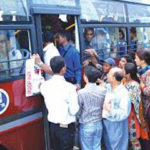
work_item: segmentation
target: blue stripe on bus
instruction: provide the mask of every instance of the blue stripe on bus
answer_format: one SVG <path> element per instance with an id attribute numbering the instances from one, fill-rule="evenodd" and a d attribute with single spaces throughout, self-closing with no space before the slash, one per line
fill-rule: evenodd
<path id="1" fill-rule="evenodd" d="M 0 132 L 13 128 L 24 124 L 35 120 L 42 117 L 42 112 L 40 112 L 35 114 L 19 119 L 18 119 L 14 121 L 4 124 L 0 126 Z"/>

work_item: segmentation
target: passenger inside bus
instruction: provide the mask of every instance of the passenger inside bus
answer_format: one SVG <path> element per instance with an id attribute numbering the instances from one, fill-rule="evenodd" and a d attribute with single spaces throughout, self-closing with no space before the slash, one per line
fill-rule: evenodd
<path id="1" fill-rule="evenodd" d="M 84 35 L 84 39 L 85 37 L 84 42 L 84 49 L 88 49 L 93 48 L 92 41 L 92 40 L 94 37 L 94 29 L 92 28 L 85 28 Z"/>
<path id="2" fill-rule="evenodd" d="M 130 46 L 130 52 L 132 53 L 136 52 L 137 48 L 137 37 L 136 28 L 134 27 L 133 26 L 130 30 L 131 39 Z"/>
<path id="3" fill-rule="evenodd" d="M 11 34 L 14 34 L 14 32 L 4 31 L 0 31 L 0 62 L 1 60 L 0 67 L 0 73 L 1 77 L 3 75 L 5 76 L 7 71 L 8 74 L 8 69 L 11 69 L 11 74 L 14 75 L 12 74 L 17 74 L 19 73 L 19 69 L 20 69 L 22 65 L 22 61 L 16 61 L 14 60 L 18 60 L 22 59 L 22 55 L 20 51 L 15 48 L 17 47 L 14 47 L 14 43 L 13 42 L 15 37 L 14 35 L 12 36 Z M 8 60 L 13 61 L 10 63 L 8 63 Z M 13 44 L 11 45 L 12 42 Z"/>
<path id="4" fill-rule="evenodd" d="M 68 19 L 73 17 L 67 17 L 67 15 L 59 15 L 61 16 L 55 15 L 42 15 L 42 25 L 43 33 L 48 32 L 53 32 L 55 35 L 55 46 L 58 47 L 59 52 L 61 56 L 65 58 L 66 66 L 67 69 L 65 75 L 65 79 L 70 82 L 74 84 L 76 84 L 77 89 L 80 89 L 81 77 L 81 72 L 80 57 L 78 51 L 75 47 L 74 45 L 75 41 L 75 25 L 73 21 L 75 19 L 71 19 L 73 24 L 70 24 L 70 22 L 68 22 Z M 50 68 L 50 60 L 48 60 L 47 64 L 44 64 L 40 58 L 38 54 L 34 55 L 36 58 L 36 64 L 40 66 L 42 70 L 49 74 L 53 73 L 52 72 Z M 54 27 L 54 24 L 47 21 L 49 18 L 47 17 L 54 18 L 55 18 L 55 22 L 59 23 L 57 28 L 57 23 Z M 55 29 L 53 30 L 55 27 L 56 25 L 57 33 Z M 60 28 L 60 24 L 61 22 L 61 26 Z M 44 42 L 44 37 L 43 40 Z M 51 53 L 50 51 L 48 52 Z M 48 54 L 50 55 L 52 54 Z M 64 30 L 61 30 L 62 29 Z"/>
<path id="5" fill-rule="evenodd" d="M 90 55 L 85 53 L 86 48 L 87 49 L 91 49 L 94 48 L 93 42 L 94 34 L 94 29 L 92 28 L 85 28 L 84 35 L 83 49 L 82 53 L 82 57 L 83 65 L 86 66 L 89 64 L 91 56 Z"/>
<path id="6" fill-rule="evenodd" d="M 120 28 L 119 31 L 119 47 L 118 54 L 120 57 L 126 54 L 127 52 L 127 47 L 125 38 L 125 34 L 123 30 Z"/>
<path id="7" fill-rule="evenodd" d="M 44 31 L 42 36 L 43 38 L 43 42 L 44 50 L 43 48 L 44 58 L 44 63 L 48 65 L 48 66 L 50 65 L 50 61 L 53 57 L 58 56 L 60 55 L 57 48 L 55 47 L 53 41 L 54 43 L 54 36 L 52 32 L 50 31 Z M 51 75 L 46 73 L 45 77 L 46 79 L 47 80 L 51 78 Z"/>
<path id="8" fill-rule="evenodd" d="M 101 59 L 105 59 L 109 57 L 110 47 L 108 44 L 107 39 L 107 34 L 106 36 L 107 33 L 105 29 L 103 28 L 99 28 L 101 29 L 97 29 L 95 33 L 95 36 L 93 40 L 94 40 L 94 47 L 98 54 Z"/>

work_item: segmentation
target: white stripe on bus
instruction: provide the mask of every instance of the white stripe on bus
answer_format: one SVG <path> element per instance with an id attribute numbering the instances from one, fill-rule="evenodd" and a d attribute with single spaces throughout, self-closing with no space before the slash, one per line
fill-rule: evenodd
<path id="1" fill-rule="evenodd" d="M 42 117 L 42 112 L 40 112 L 29 116 L 23 117 L 25 118 L 18 119 L 14 121 L 12 121 L 8 123 L 1 125 L 0 126 L 0 132 L 13 128 L 24 124 L 32 121 Z"/>

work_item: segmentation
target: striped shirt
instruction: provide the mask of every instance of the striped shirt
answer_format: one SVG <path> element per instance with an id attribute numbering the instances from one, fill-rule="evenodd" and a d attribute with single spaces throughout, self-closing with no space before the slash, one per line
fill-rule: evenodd
<path id="1" fill-rule="evenodd" d="M 86 85 L 85 88 L 81 89 L 78 93 L 78 101 L 80 108 L 78 113 L 79 123 L 86 124 L 84 123 L 89 123 L 99 121 L 103 120 L 102 119 L 102 112 L 103 104 L 105 96 L 106 91 L 104 87 L 96 85 L 95 83 L 90 83 Z"/>

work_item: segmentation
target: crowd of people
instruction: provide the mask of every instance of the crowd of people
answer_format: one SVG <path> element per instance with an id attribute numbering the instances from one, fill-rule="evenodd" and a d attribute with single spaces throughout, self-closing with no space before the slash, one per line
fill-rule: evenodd
<path id="1" fill-rule="evenodd" d="M 35 63 L 40 66 L 47 74 L 51 74 L 51 77 L 46 80 L 40 87 L 41 93 L 43 95 L 48 112 L 48 118 L 50 131 L 51 145 L 53 150 L 71 150 L 74 144 L 75 134 L 78 130 L 81 150 L 101 150 L 104 144 L 105 150 L 126 150 L 130 147 L 134 150 L 149 150 L 150 144 L 149 134 L 150 120 L 150 50 L 136 50 L 134 59 L 128 54 L 121 56 L 118 66 L 113 58 L 108 58 L 104 60 L 98 61 L 98 55 L 94 49 L 85 50 L 85 53 L 89 55 L 90 63 L 84 64 L 83 79 L 86 84 L 81 86 L 81 67 L 79 53 L 69 41 L 69 37 L 67 31 L 61 31 L 57 34 L 57 38 L 59 45 L 58 49 L 54 47 L 51 39 L 54 38 L 48 34 L 50 33 L 44 33 L 44 44 L 45 42 L 44 55 L 48 48 L 52 51 L 57 51 L 53 56 L 45 57 L 45 64 L 37 54 L 36 57 Z"/>

